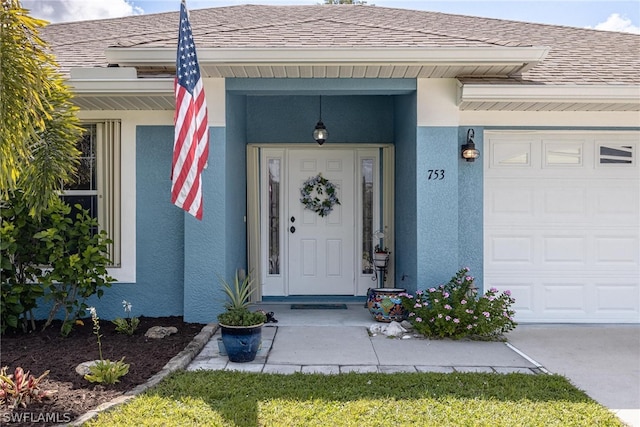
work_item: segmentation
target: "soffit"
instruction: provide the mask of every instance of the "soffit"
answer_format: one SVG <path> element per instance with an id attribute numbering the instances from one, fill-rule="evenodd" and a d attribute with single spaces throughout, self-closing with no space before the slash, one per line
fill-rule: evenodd
<path id="1" fill-rule="evenodd" d="M 458 99 L 458 105 L 461 110 L 474 111 L 640 111 L 640 85 L 629 84 L 625 85 L 539 85 L 526 82 L 506 81 L 498 82 L 494 80 L 490 82 L 481 82 L 470 79 L 464 79 L 459 82 Z"/>
<path id="2" fill-rule="evenodd" d="M 640 111 L 640 86 L 628 86 L 612 87 L 604 85 L 599 87 L 587 86 L 557 86 L 537 87 L 520 84 L 487 85 L 459 82 L 458 99 L 458 107 L 464 111 Z M 69 82 L 75 94 L 73 102 L 84 110 L 174 110 L 173 78 L 147 79 L 122 79 L 118 80 L 72 79 Z M 385 94 L 389 95 L 406 93 L 401 91 L 396 92 L 385 90 Z M 345 91 L 340 94 L 365 94 L 356 91 L 349 93 Z"/>

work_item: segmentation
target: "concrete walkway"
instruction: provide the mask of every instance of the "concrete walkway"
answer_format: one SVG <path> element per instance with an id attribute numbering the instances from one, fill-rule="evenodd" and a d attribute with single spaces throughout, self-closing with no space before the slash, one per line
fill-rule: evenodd
<path id="1" fill-rule="evenodd" d="M 346 310 L 291 310 L 288 305 L 265 305 L 260 307 L 267 311 L 273 311 L 279 322 L 264 325 L 262 349 L 252 363 L 233 363 L 219 353 L 217 339 L 220 335 L 219 330 L 189 365 L 187 370 L 233 370 L 268 373 L 292 373 L 297 372 L 334 374 L 348 372 L 487 372 L 504 373 L 515 372 L 531 374 L 548 372 L 563 375 L 592 398 L 613 411 L 630 426 L 640 427 L 640 325 L 521 325 L 507 335 L 508 343 L 494 342 L 411 339 L 391 339 L 381 335 L 369 336 L 368 327 L 376 323 L 361 304 L 353 304 Z"/>
<path id="2" fill-rule="evenodd" d="M 253 363 L 230 363 L 227 357 L 220 355 L 217 340 L 220 336 L 219 330 L 189 366 L 188 370 L 207 369 L 222 369 L 272 373 L 314 372 L 331 374 L 346 372 L 498 372 L 511 372 L 538 373 L 538 367 L 504 343 L 439 340 L 429 340 L 418 338 L 404 340 L 388 338 L 382 335 L 370 336 L 368 332 L 369 326 L 376 323 L 362 304 L 349 304 L 347 310 L 291 310 L 289 304 L 261 305 L 266 312 L 272 311 L 279 323 L 270 323 L 263 327 L 263 346 Z"/>
<path id="3" fill-rule="evenodd" d="M 218 344 L 219 331 L 189 365 L 188 370 L 233 370 L 253 372 L 289 374 L 295 372 L 335 374 L 349 372 L 378 372 L 383 373 L 406 372 L 491 372 L 503 373 L 516 372 L 533 374 L 540 371 L 537 366 L 514 351 L 503 342 L 484 342 L 414 339 L 391 339 L 381 335 L 369 336 L 366 326 L 264 326 L 262 348 L 254 361 L 246 363 L 230 363 L 227 357 L 220 355 Z"/>

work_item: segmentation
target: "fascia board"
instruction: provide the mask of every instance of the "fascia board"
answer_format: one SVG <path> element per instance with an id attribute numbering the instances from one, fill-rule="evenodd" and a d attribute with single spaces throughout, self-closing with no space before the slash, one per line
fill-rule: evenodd
<path id="1" fill-rule="evenodd" d="M 520 85 L 498 84 L 465 84 L 459 83 L 459 96 L 458 102 L 567 102 L 575 102 L 586 103 L 590 102 L 625 103 L 640 103 L 640 85 Z"/>
<path id="2" fill-rule="evenodd" d="M 160 78 L 154 79 L 150 78 L 148 79 L 71 79 L 67 80 L 68 85 L 72 88 L 73 92 L 79 95 L 96 94 L 165 94 L 174 92 L 174 78 Z"/>
<path id="3" fill-rule="evenodd" d="M 549 47 L 490 47 L 456 48 L 441 47 L 425 48 L 390 48 L 272 48 L 198 48 L 198 59 L 201 65 L 298 64 L 388 64 L 393 63 L 435 65 L 512 64 L 525 64 L 536 63 L 543 60 L 549 52 Z M 176 50 L 167 48 L 136 48 L 106 48 L 105 53 L 108 63 L 123 65 L 152 65 L 163 66 L 176 65 Z"/>

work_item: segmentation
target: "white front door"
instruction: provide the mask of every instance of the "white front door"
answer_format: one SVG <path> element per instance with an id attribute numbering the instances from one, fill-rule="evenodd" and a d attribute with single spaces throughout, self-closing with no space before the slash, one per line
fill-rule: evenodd
<path id="1" fill-rule="evenodd" d="M 384 245 L 393 248 L 393 146 L 344 145 L 319 148 L 315 146 L 250 146 L 248 150 L 248 249 L 249 271 L 253 271 L 257 280 L 256 298 L 304 295 L 366 295 L 368 288 L 376 285 L 372 257 L 374 245 L 382 243 L 373 239 L 376 230 L 385 230 Z M 303 182 L 319 174 L 336 187 L 339 202 L 327 216 L 322 216 L 301 204 Z M 387 279 L 393 278 L 393 262 L 392 258 Z M 381 168 L 385 171 L 384 191 L 381 184 Z M 385 285 L 392 288 L 393 283 L 389 280 Z M 382 215 L 380 206 L 386 206 Z"/>
<path id="2" fill-rule="evenodd" d="M 288 181 L 287 185 L 288 211 L 285 231 L 288 244 L 288 271 L 289 295 L 353 295 L 355 291 L 355 220 L 356 200 L 354 188 L 355 150 L 343 149 L 322 150 L 317 149 L 293 149 L 288 151 Z M 325 216 L 321 216 L 316 212 L 306 208 L 301 202 L 301 190 L 304 182 L 320 174 L 337 187 L 337 196 L 340 204 L 335 204 L 332 211 Z M 325 195 L 319 195 L 320 200 L 324 200 Z"/>

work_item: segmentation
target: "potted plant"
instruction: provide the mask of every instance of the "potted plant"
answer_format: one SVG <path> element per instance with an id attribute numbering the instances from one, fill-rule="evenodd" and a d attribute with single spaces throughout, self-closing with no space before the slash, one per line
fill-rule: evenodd
<path id="1" fill-rule="evenodd" d="M 407 315 L 401 303 L 400 294 L 407 291 L 403 288 L 384 288 L 384 281 L 388 265 L 390 253 L 389 249 L 378 244 L 374 247 L 373 260 L 378 278 L 378 288 L 370 288 L 367 293 L 367 301 L 366 306 L 375 320 L 382 322 L 403 321 Z M 373 237 L 379 237 L 377 234 Z"/>
<path id="2" fill-rule="evenodd" d="M 386 268 L 389 257 L 389 251 L 387 247 L 382 248 L 380 245 L 376 245 L 374 249 L 373 259 L 375 267 L 380 268 Z"/>
<path id="3" fill-rule="evenodd" d="M 253 281 L 249 274 L 241 280 L 237 271 L 232 285 L 221 278 L 220 280 L 228 300 L 225 304 L 225 311 L 218 316 L 218 320 L 221 330 L 223 343 L 230 361 L 242 363 L 254 360 L 261 342 L 261 329 L 266 320 L 265 314 L 261 312 L 253 312 L 249 310 L 251 296 L 254 290 L 251 286 Z"/>

